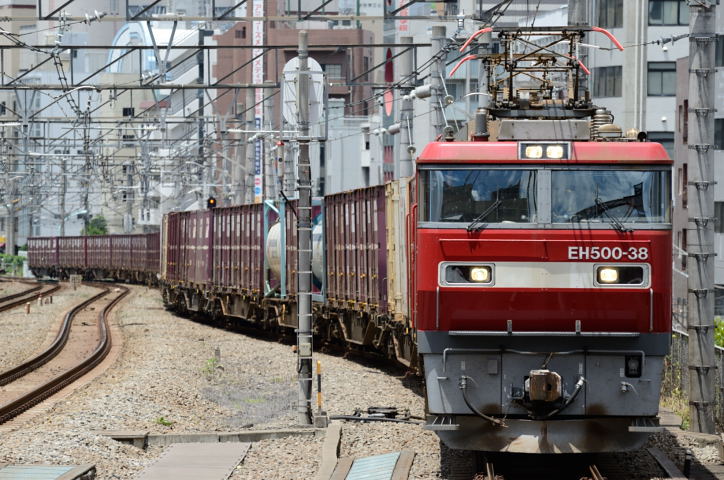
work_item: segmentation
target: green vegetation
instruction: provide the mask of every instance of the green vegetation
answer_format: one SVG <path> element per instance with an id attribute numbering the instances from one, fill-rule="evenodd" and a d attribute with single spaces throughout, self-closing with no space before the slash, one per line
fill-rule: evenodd
<path id="1" fill-rule="evenodd" d="M 18 276 L 22 274 L 22 267 L 26 257 L 12 255 L 8 254 L 0 254 L 0 269 L 4 270 L 8 275 Z"/>
<path id="2" fill-rule="evenodd" d="M 671 410 L 682 419 L 681 429 L 686 430 L 690 427 L 690 412 L 687 395 L 678 386 L 670 390 L 662 389 L 661 405 Z"/>
<path id="3" fill-rule="evenodd" d="M 207 359 L 205 365 L 202 370 L 202 373 L 206 376 L 209 381 L 221 370 L 223 370 L 223 366 L 220 363 L 219 359 L 215 356 Z"/>
<path id="4" fill-rule="evenodd" d="M 717 316 L 715 318 L 715 342 L 716 346 L 723 347 L 724 349 L 724 321 L 721 317 Z"/>
<path id="5" fill-rule="evenodd" d="M 166 419 L 162 416 L 157 419 L 156 418 L 156 423 L 168 427 L 174 424 L 174 422 Z"/>
<path id="6" fill-rule="evenodd" d="M 89 236 L 98 235 L 106 235 L 108 232 L 106 219 L 101 215 L 91 218 L 86 227 L 82 230 L 81 235 Z"/>

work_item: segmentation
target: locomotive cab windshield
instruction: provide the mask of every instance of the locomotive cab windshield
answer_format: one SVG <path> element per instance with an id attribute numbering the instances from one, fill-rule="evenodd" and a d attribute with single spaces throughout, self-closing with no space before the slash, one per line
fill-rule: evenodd
<path id="1" fill-rule="evenodd" d="M 443 228 L 471 228 L 483 223 L 488 227 L 510 228 L 514 224 L 547 224 L 554 227 L 570 228 L 572 224 L 586 225 L 592 228 L 614 228 L 620 230 L 622 225 L 631 224 L 626 229 L 651 224 L 665 224 L 670 222 L 670 175 L 667 167 L 576 166 L 572 167 L 543 165 L 532 167 L 527 165 L 523 168 L 478 166 L 473 168 L 452 166 L 420 168 L 420 221 L 426 224 Z"/>

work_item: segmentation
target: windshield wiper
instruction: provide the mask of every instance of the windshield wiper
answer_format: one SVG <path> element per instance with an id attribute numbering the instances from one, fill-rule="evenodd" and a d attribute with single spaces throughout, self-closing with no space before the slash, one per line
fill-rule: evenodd
<path id="1" fill-rule="evenodd" d="M 603 212 L 607 218 L 609 223 L 613 228 L 622 233 L 632 232 L 633 230 L 626 227 L 614 216 L 609 215 L 609 208 L 605 203 L 601 201 L 599 197 L 595 197 L 595 204 L 600 207 Z"/>
<path id="2" fill-rule="evenodd" d="M 485 227 L 481 224 L 492 212 L 497 211 L 498 207 L 503 203 L 500 199 L 498 199 L 474 219 L 467 227 L 467 231 L 470 233 L 481 230 Z"/>

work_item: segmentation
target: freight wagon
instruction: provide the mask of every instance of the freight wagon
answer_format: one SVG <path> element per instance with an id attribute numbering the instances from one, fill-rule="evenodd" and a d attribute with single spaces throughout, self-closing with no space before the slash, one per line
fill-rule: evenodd
<path id="1" fill-rule="evenodd" d="M 53 237 L 32 237 L 28 239 L 28 263 L 33 274 L 39 277 L 46 276 L 64 278 L 74 274 L 82 275 L 86 280 L 98 280 L 112 278 L 117 280 L 141 283 L 156 284 L 158 280 L 160 252 L 160 233 L 148 234 Z"/>
<path id="2" fill-rule="evenodd" d="M 405 212 L 409 202 L 407 181 L 402 181 L 331 195 L 313 201 L 313 257 L 315 334 L 327 341 L 366 351 L 374 351 L 393 358 L 408 366 L 416 366 L 414 333 L 409 317 L 405 275 L 389 275 L 388 271 L 406 272 Z M 171 213 L 163 218 L 161 246 L 161 287 L 164 303 L 178 312 L 202 312 L 231 321 L 236 318 L 258 323 L 266 328 L 294 330 L 298 325 L 296 302 L 297 266 L 296 241 L 296 200 L 217 208 L 201 211 Z"/>

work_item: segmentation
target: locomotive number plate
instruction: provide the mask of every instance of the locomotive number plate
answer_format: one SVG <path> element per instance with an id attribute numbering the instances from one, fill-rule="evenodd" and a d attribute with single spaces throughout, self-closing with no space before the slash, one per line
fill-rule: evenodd
<path id="1" fill-rule="evenodd" d="M 570 246 L 568 249 L 568 260 L 619 260 L 636 261 L 649 259 L 649 247 L 604 247 L 594 246 L 590 247 L 578 246 Z"/>

